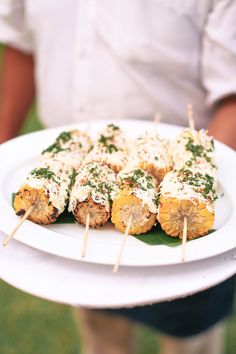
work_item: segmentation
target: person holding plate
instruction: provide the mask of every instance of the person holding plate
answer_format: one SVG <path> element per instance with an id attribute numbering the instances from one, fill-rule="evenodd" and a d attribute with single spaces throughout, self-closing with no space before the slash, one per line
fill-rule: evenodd
<path id="1" fill-rule="evenodd" d="M 39 115 L 45 127 L 53 127 L 84 120 L 132 118 L 153 119 L 155 112 L 161 112 L 163 122 L 187 126 L 186 103 L 193 103 L 196 128 L 207 128 L 214 137 L 236 150 L 236 113 L 236 2 L 232 0 L 199 0 L 155 1 L 133 0 L 129 1 L 65 0 L 38 1 L 18 0 L 2 0 L 0 6 L 0 41 L 5 44 L 1 81 L 0 126 L 0 144 L 17 135 L 27 112 L 35 98 Z M 187 353 L 217 354 L 222 352 L 222 321 L 232 310 L 234 287 L 234 277 L 212 288 L 184 299 L 127 310 L 101 312 L 94 310 L 76 309 L 81 323 L 81 332 L 85 342 L 85 354 L 112 353 L 128 354 L 133 352 L 134 326 L 128 319 L 144 322 L 162 332 L 163 354 Z"/>

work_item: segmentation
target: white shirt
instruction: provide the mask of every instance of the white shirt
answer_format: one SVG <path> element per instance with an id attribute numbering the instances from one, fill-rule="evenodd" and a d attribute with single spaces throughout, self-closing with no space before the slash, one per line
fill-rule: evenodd
<path id="1" fill-rule="evenodd" d="M 46 126 L 54 126 L 86 119 L 111 118 L 152 118 L 156 112 L 161 112 L 163 121 L 179 124 L 187 124 L 186 103 L 193 102 L 197 127 L 206 127 L 210 119 L 210 111 L 215 102 L 223 97 L 236 92 L 236 0 L 58 0 L 0 0 L 0 41 L 35 55 L 36 61 L 35 71 L 39 115 Z"/>

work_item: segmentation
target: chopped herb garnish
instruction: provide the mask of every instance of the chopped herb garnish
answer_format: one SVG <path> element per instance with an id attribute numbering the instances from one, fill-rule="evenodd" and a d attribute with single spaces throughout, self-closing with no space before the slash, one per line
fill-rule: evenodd
<path id="1" fill-rule="evenodd" d="M 213 152 L 214 148 L 214 143 L 212 139 L 211 142 L 212 148 L 208 149 L 205 149 L 203 145 L 198 144 L 194 144 L 194 142 L 193 138 L 189 137 L 186 146 L 186 150 L 191 152 L 193 156 L 192 157 L 189 161 L 186 162 L 187 166 L 191 167 L 193 163 L 197 158 L 198 157 L 203 157 L 209 163 L 214 167 L 215 167 L 212 162 L 212 160 L 207 154 L 207 152 Z"/>
<path id="2" fill-rule="evenodd" d="M 50 170 L 48 169 L 50 168 L 35 168 L 35 169 L 31 171 L 31 175 L 35 176 L 37 178 L 43 178 L 52 180 L 57 183 L 59 182 L 54 178 L 56 177 L 54 172 Z"/>
<path id="3" fill-rule="evenodd" d="M 154 185 L 152 177 L 148 175 L 145 175 L 144 171 L 141 170 L 141 169 L 137 169 L 130 173 L 129 172 L 127 176 L 122 177 L 122 181 L 123 180 L 126 182 L 124 183 L 128 183 L 129 187 L 133 188 L 134 187 L 141 188 L 139 189 L 145 190 L 149 189 L 154 188 Z"/>
<path id="4" fill-rule="evenodd" d="M 218 198 L 216 194 L 216 190 L 214 188 L 214 178 L 208 174 L 203 174 L 199 172 L 193 173 L 191 170 L 182 168 L 179 172 L 179 176 L 181 180 L 181 182 L 187 183 L 188 185 L 192 186 L 195 191 L 201 193 L 204 197 L 204 198 L 208 199 L 212 202 L 213 202 Z"/>
<path id="5" fill-rule="evenodd" d="M 56 138 L 56 139 L 55 143 L 54 143 L 47 148 L 48 149 L 43 150 L 42 154 L 49 152 L 57 153 L 62 151 L 69 150 L 62 147 L 62 144 L 67 142 L 72 139 L 71 135 L 71 132 L 65 132 L 67 131 L 63 132 Z M 82 147 L 82 144 L 80 143 L 81 146 L 79 147 Z"/>
<path id="6" fill-rule="evenodd" d="M 108 128 L 110 128 L 114 131 L 120 130 L 121 129 L 117 126 L 113 124 L 108 124 Z"/>
<path id="7" fill-rule="evenodd" d="M 106 152 L 111 153 L 118 151 L 118 150 L 117 146 L 113 144 L 114 138 L 114 136 L 105 136 L 102 134 L 99 139 L 98 142 L 103 145 L 106 149 Z"/>

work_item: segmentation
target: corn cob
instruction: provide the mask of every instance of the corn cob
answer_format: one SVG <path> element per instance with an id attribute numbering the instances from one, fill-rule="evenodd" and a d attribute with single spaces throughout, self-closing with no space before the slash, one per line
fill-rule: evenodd
<path id="1" fill-rule="evenodd" d="M 137 138 L 134 143 L 131 151 L 129 165 L 137 166 L 142 169 L 151 174 L 155 178 L 156 178 L 159 184 L 162 181 L 164 177 L 172 168 L 170 160 L 170 156 L 168 148 L 168 141 L 165 139 L 160 137 L 158 134 L 146 133 Z"/>
<path id="2" fill-rule="evenodd" d="M 102 131 L 101 131 L 92 150 L 87 156 L 84 163 L 96 162 L 109 167 L 116 173 L 123 169 L 127 162 L 127 158 L 128 152 L 127 142 L 120 128 L 114 124 L 110 124 Z"/>
<path id="3" fill-rule="evenodd" d="M 203 130 L 197 131 L 192 129 L 186 128 L 175 140 L 170 143 L 171 147 L 172 156 L 173 164 L 175 169 L 180 169 L 184 167 L 192 168 L 202 170 L 207 169 L 209 174 L 211 169 L 213 174 L 216 168 L 214 158 L 214 142 L 213 138 L 207 135 L 207 131 Z"/>
<path id="4" fill-rule="evenodd" d="M 174 237 L 182 236 L 184 217 L 187 217 L 188 224 L 187 229 L 187 236 L 189 239 L 206 235 L 212 227 L 214 223 L 215 208 L 214 203 L 217 198 L 216 191 L 217 186 L 216 173 L 216 169 L 213 155 L 214 147 L 212 139 L 206 136 L 205 131 L 198 132 L 187 129 L 177 141 L 176 147 L 173 151 L 173 159 L 176 169 L 166 175 L 160 186 L 158 214 L 158 220 L 167 234 Z M 193 135 L 198 141 L 192 139 Z"/>
<path id="5" fill-rule="evenodd" d="M 212 227 L 214 223 L 214 217 L 215 211 L 214 202 L 217 198 L 216 193 L 216 185 L 213 177 L 206 173 L 197 172 L 193 170 L 183 168 L 180 170 L 175 170 L 167 174 L 160 186 L 160 195 L 158 211 L 158 220 L 160 223 L 162 228 L 168 235 L 181 238 L 183 227 L 184 217 L 187 217 L 188 223 L 187 232 L 187 236 L 189 239 L 206 235 Z"/>
<path id="6" fill-rule="evenodd" d="M 48 224 L 56 221 L 57 217 L 64 211 L 68 202 L 69 196 L 74 179 L 75 170 L 82 162 L 90 146 L 90 138 L 84 134 L 78 131 L 71 131 L 60 134 L 53 145 L 52 145 L 42 153 L 39 166 L 32 171 L 30 173 L 20 189 L 16 194 L 14 200 L 13 205 L 17 215 L 24 215 L 26 211 L 34 204 L 34 207 L 28 218 L 30 220 L 36 223 L 43 224 Z"/>
<path id="7" fill-rule="evenodd" d="M 102 226 L 107 222 L 110 217 L 111 211 L 111 204 L 114 194 L 117 190 L 116 176 L 112 169 L 111 169 L 105 165 L 101 165 L 95 162 L 90 162 L 82 167 L 77 175 L 75 183 L 72 189 L 69 206 L 69 211 L 72 211 L 76 220 L 79 224 L 85 225 L 88 213 L 90 215 L 89 226 L 95 228 Z"/>
<path id="8" fill-rule="evenodd" d="M 129 232 L 130 235 L 144 233 L 151 229 L 155 223 L 157 208 L 157 183 L 153 176 L 141 169 L 123 170 L 118 176 L 119 191 L 114 198 L 112 208 L 112 217 L 111 219 L 117 229 L 122 232 L 125 232 L 129 221 L 132 216 Z"/>

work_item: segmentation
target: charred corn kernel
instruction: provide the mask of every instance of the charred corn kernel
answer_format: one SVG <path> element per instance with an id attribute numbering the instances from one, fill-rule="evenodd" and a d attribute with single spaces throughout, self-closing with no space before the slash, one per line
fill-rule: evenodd
<path id="1" fill-rule="evenodd" d="M 30 220 L 36 223 L 46 225 L 55 222 L 59 214 L 57 208 L 53 206 L 45 192 L 43 188 L 39 189 L 33 188 L 25 184 L 15 195 L 13 205 L 17 215 L 19 216 L 24 215 L 27 210 L 34 204 L 34 207 L 28 218 Z"/>
<path id="2" fill-rule="evenodd" d="M 210 174 L 215 174 L 215 169 L 216 169 L 214 157 L 214 142 L 213 138 L 207 135 L 207 131 L 203 130 L 198 131 L 190 129 L 185 129 L 175 140 L 170 143 L 170 149 L 172 153 L 172 158 L 175 169 L 180 169 L 184 167 L 193 168 L 200 170 L 206 169 Z"/>
<path id="3" fill-rule="evenodd" d="M 90 227 L 96 227 L 101 226 L 108 220 L 110 216 L 111 204 L 113 197 L 118 190 L 116 179 L 116 175 L 113 170 L 106 166 L 94 162 L 90 162 L 81 168 L 76 178 L 75 183 L 72 189 L 69 206 L 69 211 L 72 211 L 77 221 L 82 224 L 85 224 L 86 220 L 86 215 L 90 213 Z"/>
<path id="4" fill-rule="evenodd" d="M 122 232 L 125 232 L 129 220 L 132 215 L 132 219 L 129 234 L 133 235 L 136 234 L 144 233 L 151 229 L 155 222 L 157 210 L 157 182 L 151 175 L 141 169 L 132 169 L 130 170 L 125 170 L 119 173 L 118 177 L 119 191 L 114 198 L 112 209 L 112 221 L 115 225 L 116 228 Z"/>
<path id="5" fill-rule="evenodd" d="M 155 177 L 159 183 L 163 180 L 164 176 L 172 169 L 170 156 L 168 148 L 168 141 L 165 139 L 160 137 L 159 134 L 146 133 L 137 138 L 134 143 L 130 154 L 130 158 L 129 165 L 137 166 L 149 173 Z"/>
<path id="6" fill-rule="evenodd" d="M 112 124 L 108 124 L 104 130 L 100 132 L 92 150 L 87 156 L 84 163 L 95 162 L 106 165 L 112 169 L 116 173 L 123 169 L 127 162 L 128 151 L 127 142 L 120 128 Z"/>
<path id="7" fill-rule="evenodd" d="M 52 145 L 42 153 L 42 156 L 38 167 L 31 171 L 20 189 L 16 194 L 13 205 L 17 214 L 23 214 L 31 205 L 35 205 L 29 217 L 29 219 L 37 223 L 46 224 L 56 221 L 56 219 L 65 209 L 68 202 L 75 175 L 75 168 L 81 164 L 90 146 L 88 136 L 78 131 L 71 131 L 61 133 L 53 145 Z M 66 157 L 68 154 L 68 160 Z"/>
<path id="8" fill-rule="evenodd" d="M 157 218 L 163 229 L 168 235 L 175 237 L 181 237 L 183 230 L 183 223 L 184 217 L 187 217 L 187 222 L 188 226 L 187 231 L 187 235 L 188 239 L 206 235 L 212 227 L 214 223 L 215 208 L 214 203 L 217 198 L 216 191 L 216 183 L 213 177 L 207 173 L 203 173 L 185 168 L 183 168 L 179 171 L 175 170 L 167 174 L 160 185 L 158 214 Z"/>

